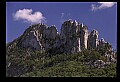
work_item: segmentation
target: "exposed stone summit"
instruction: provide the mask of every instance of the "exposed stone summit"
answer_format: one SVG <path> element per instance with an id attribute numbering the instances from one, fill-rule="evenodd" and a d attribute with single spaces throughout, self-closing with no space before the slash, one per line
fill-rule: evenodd
<path id="1" fill-rule="evenodd" d="M 103 38 L 100 41 L 98 38 L 98 31 L 94 29 L 94 31 L 93 29 L 89 35 L 88 28 L 87 26 L 82 24 L 83 23 L 80 23 L 75 20 L 76 21 L 68 20 L 63 23 L 59 34 L 58 31 L 55 25 L 53 25 L 50 27 L 49 27 L 46 25 L 41 23 L 29 26 L 23 34 L 19 40 L 20 41 L 16 44 L 18 45 L 18 43 L 20 47 L 24 47 L 24 48 L 28 47 L 38 50 L 44 51 L 44 50 L 48 51 L 52 51 L 53 53 L 57 52 L 68 53 L 73 53 L 80 52 L 85 49 L 95 49 L 99 46 L 100 47 L 102 47 L 106 45 L 111 45 L 107 42 L 105 42 Z"/>

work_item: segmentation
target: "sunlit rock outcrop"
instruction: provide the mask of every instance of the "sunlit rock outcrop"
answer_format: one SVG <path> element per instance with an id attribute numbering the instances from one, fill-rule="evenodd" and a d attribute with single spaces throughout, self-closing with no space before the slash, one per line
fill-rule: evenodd
<path id="1" fill-rule="evenodd" d="M 99 44 L 98 35 L 98 31 L 94 29 L 93 29 L 88 37 L 88 49 L 93 49 L 97 48 L 97 47 Z"/>
<path id="2" fill-rule="evenodd" d="M 27 47 L 37 50 L 45 51 L 43 50 L 49 51 L 53 53 L 57 52 L 66 53 L 75 53 L 80 52 L 85 49 L 89 49 L 89 50 L 93 49 L 97 49 L 99 45 L 99 47 L 107 47 L 108 51 L 112 51 L 112 48 L 110 44 L 111 43 L 105 42 L 103 38 L 100 41 L 98 38 L 98 31 L 94 29 L 90 33 L 89 35 L 88 28 L 88 27 L 82 23 L 80 23 L 75 20 L 73 22 L 71 19 L 66 21 L 62 24 L 60 31 L 60 33 L 58 33 L 57 27 L 54 25 L 50 26 L 50 27 L 42 23 L 32 25 L 28 27 L 20 38 L 19 36 L 19 41 L 8 47 L 14 47 L 15 45 L 19 45 L 19 47 L 29 48 Z"/>

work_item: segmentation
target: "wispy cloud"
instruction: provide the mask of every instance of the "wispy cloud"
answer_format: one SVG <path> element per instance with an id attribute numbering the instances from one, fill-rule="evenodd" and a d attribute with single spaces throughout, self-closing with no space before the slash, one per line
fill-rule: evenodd
<path id="1" fill-rule="evenodd" d="M 65 13 L 61 13 L 61 18 L 63 18 L 64 14 Z"/>
<path id="2" fill-rule="evenodd" d="M 92 4 L 91 6 L 91 10 L 94 11 L 102 9 L 109 8 L 115 5 L 116 4 L 117 6 L 117 2 L 98 2 L 99 5 Z"/>
<path id="3" fill-rule="evenodd" d="M 19 20 L 23 20 L 25 22 L 33 23 L 37 23 L 46 22 L 46 19 L 40 11 L 39 11 L 32 13 L 34 11 L 31 9 L 24 9 L 16 11 L 16 13 L 13 13 L 14 20 L 17 20 L 15 21 Z"/>
<path id="4" fill-rule="evenodd" d="M 61 15 L 60 19 L 60 23 L 63 23 L 65 21 L 64 17 L 65 13 L 61 12 L 63 13 L 60 13 Z"/>
<path id="5" fill-rule="evenodd" d="M 70 15 L 72 14 L 68 13 L 59 13 L 61 14 L 60 21 L 62 24 L 65 20 L 70 19 Z"/>

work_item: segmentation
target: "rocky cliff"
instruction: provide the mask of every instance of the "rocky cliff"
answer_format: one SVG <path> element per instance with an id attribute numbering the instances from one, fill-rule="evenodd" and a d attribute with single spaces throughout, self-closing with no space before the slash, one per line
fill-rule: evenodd
<path id="1" fill-rule="evenodd" d="M 57 77 L 61 76 L 65 77 L 66 76 L 73 76 L 87 77 L 96 76 L 107 76 L 105 77 L 112 76 L 116 76 L 116 72 L 117 52 L 115 54 L 112 49 L 112 45 L 108 42 L 105 42 L 103 38 L 99 40 L 98 37 L 98 31 L 94 29 L 89 34 L 88 29 L 89 28 L 85 25 L 76 21 L 68 20 L 62 24 L 60 31 L 60 33 L 59 34 L 55 25 L 50 26 L 50 27 L 44 24 L 35 24 L 28 27 L 21 36 L 14 40 L 14 41 L 7 43 L 6 49 L 6 76 L 9 77 L 20 77 L 29 76 L 27 77 L 34 76 L 41 76 L 43 77 L 48 76 L 52 77 L 53 76 Z"/>
<path id="2" fill-rule="evenodd" d="M 87 26 L 82 24 L 82 23 L 77 22 L 76 20 L 72 21 L 73 20 L 68 20 L 64 22 L 61 27 L 60 33 L 58 33 L 58 31 L 55 25 L 53 25 L 50 27 L 49 27 L 46 25 L 41 23 L 29 26 L 30 27 L 26 29 L 22 36 L 21 36 L 16 40 L 13 41 L 13 43 L 9 44 L 8 48 L 13 48 L 11 47 L 17 46 L 23 48 L 28 48 L 28 47 L 36 50 L 47 51 L 54 53 L 58 53 L 56 52 L 63 53 L 75 53 L 80 52 L 85 49 L 97 49 L 99 45 L 99 47 L 101 47 L 111 45 L 107 43 L 109 42 L 105 42 L 103 38 L 100 41 L 98 38 L 98 31 L 94 29 L 89 34 L 88 29 L 88 27 Z M 109 49 L 111 51 L 112 49 L 112 45 Z"/>

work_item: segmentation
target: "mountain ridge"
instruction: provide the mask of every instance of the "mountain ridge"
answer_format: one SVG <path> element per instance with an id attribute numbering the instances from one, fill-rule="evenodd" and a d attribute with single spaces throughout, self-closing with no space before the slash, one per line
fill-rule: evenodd
<path id="1" fill-rule="evenodd" d="M 53 25 L 49 27 L 47 25 L 43 24 L 35 24 L 30 26 L 25 30 L 23 34 L 11 42 L 6 45 L 7 52 L 6 53 L 6 76 L 11 77 L 34 77 L 32 76 L 39 77 L 54 77 L 52 76 L 59 77 L 77 77 L 75 76 L 84 77 L 95 77 L 97 76 L 102 77 L 100 76 L 107 77 L 116 77 L 116 73 L 117 51 L 116 53 L 112 50 L 112 46 L 109 42 L 105 42 L 103 38 L 100 41 L 98 38 L 98 31 L 94 29 L 89 33 L 88 31 L 88 27 L 85 25 L 78 23 L 80 22 L 68 20 L 63 23 L 61 28 L 61 32 L 59 33 L 58 34 L 57 28 Z"/>
<path id="2" fill-rule="evenodd" d="M 62 24 L 60 33 L 59 34 L 57 28 L 53 25 L 49 27 L 46 25 L 41 23 L 32 25 L 27 28 L 21 36 L 12 42 L 17 41 L 15 42 L 19 42 L 16 45 L 20 47 L 29 47 L 39 50 L 47 50 L 53 48 L 57 48 L 61 49 L 59 51 L 67 53 L 81 52 L 84 49 L 95 49 L 99 46 L 102 46 L 100 47 L 107 45 L 111 46 L 111 52 L 112 50 L 112 46 L 109 42 L 105 42 L 103 38 L 100 41 L 98 38 L 98 31 L 94 29 L 89 33 L 88 31 L 88 27 L 85 25 L 81 24 L 75 20 L 76 21 L 74 21 L 70 20 L 66 21 Z M 61 46 L 64 47 L 64 50 L 62 50 Z M 16 40 L 19 39 L 19 41 Z"/>

